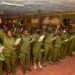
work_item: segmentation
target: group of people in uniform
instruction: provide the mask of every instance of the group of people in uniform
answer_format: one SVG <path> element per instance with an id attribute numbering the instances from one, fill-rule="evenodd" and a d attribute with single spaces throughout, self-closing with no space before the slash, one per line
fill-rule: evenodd
<path id="1" fill-rule="evenodd" d="M 59 62 L 65 58 L 65 57 L 69 55 L 70 56 L 74 55 L 71 53 L 74 51 L 75 47 L 75 28 L 70 26 L 71 25 L 67 26 L 55 26 L 51 25 L 49 26 L 44 26 L 41 28 L 35 28 L 31 30 L 27 29 L 26 29 L 23 27 L 19 27 L 19 28 L 17 27 L 3 26 L 4 27 L 0 29 L 0 75 L 2 75 L 3 70 L 3 66 L 5 67 L 6 73 L 8 75 L 9 75 L 12 70 L 13 75 L 16 75 L 16 65 L 17 61 L 20 61 L 23 73 L 25 73 L 27 70 L 31 72 L 30 65 L 31 60 L 33 63 L 34 68 L 35 70 L 39 68 L 40 69 L 42 69 L 45 65 L 46 67 L 46 63 L 55 64 L 55 63 Z M 1 52 L 1 48 L 3 48 L 2 50 Z M 45 63 L 43 63 L 44 61 Z"/>

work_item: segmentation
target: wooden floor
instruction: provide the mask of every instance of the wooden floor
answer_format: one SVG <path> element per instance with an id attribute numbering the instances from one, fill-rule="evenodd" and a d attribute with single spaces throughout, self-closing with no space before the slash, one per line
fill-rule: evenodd
<path id="1" fill-rule="evenodd" d="M 47 63 L 47 67 L 42 67 L 44 68 L 40 70 L 38 69 L 39 70 L 34 70 L 33 67 L 33 65 L 31 65 L 32 72 L 28 72 L 28 71 L 24 74 L 23 72 L 22 74 L 21 66 L 19 65 L 17 65 L 17 75 L 75 75 L 75 55 L 72 57 L 69 56 L 67 57 L 61 62 L 54 65 L 48 64 Z M 3 75 L 6 75 L 5 71 Z M 12 74 L 13 73 L 9 74 L 12 75 Z"/>

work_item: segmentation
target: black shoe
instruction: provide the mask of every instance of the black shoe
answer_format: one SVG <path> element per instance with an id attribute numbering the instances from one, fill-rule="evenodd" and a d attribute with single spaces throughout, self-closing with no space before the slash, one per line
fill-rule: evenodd
<path id="1" fill-rule="evenodd" d="M 26 70 L 30 71 L 28 72 L 31 72 L 31 69 L 30 68 Z"/>
<path id="2" fill-rule="evenodd" d="M 74 54 L 70 54 L 68 55 L 72 57 L 73 55 Z"/>
<path id="3" fill-rule="evenodd" d="M 9 75 L 9 73 L 6 73 L 6 75 Z"/>
<path id="4" fill-rule="evenodd" d="M 55 60 L 53 60 L 53 63 L 56 64 L 58 62 Z"/>
<path id="5" fill-rule="evenodd" d="M 26 73 L 25 69 L 23 72 L 24 73 Z"/>

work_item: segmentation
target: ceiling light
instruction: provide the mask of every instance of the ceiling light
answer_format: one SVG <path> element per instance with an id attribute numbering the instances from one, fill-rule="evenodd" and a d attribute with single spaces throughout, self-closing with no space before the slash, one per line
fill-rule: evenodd
<path id="1" fill-rule="evenodd" d="M 12 3 L 4 2 L 2 0 L 1 4 L 8 5 L 14 6 L 18 6 L 23 7 L 25 5 L 21 4 Z"/>

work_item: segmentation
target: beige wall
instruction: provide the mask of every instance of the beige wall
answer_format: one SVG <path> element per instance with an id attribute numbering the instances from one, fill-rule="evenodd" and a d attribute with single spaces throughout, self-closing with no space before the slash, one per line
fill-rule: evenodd
<path id="1" fill-rule="evenodd" d="M 67 14 L 58 13 L 56 14 L 51 14 L 43 15 L 42 13 L 41 18 L 41 23 L 46 25 L 47 24 L 58 24 L 62 23 L 64 18 L 70 18 L 71 20 L 71 24 L 75 24 L 75 13 L 70 14 L 69 12 L 69 14 L 65 13 Z M 30 16 L 25 16 L 20 18 L 23 20 L 24 25 L 29 26 L 33 25 L 37 25 L 38 21 L 38 16 L 37 15 L 34 15 Z M 15 17 L 8 18 L 4 18 L 4 16 L 2 20 L 3 24 L 7 22 L 9 22 L 7 21 L 11 19 L 12 21 L 12 23 L 18 23 L 19 21 L 19 17 L 17 17 L 13 18 Z"/>

